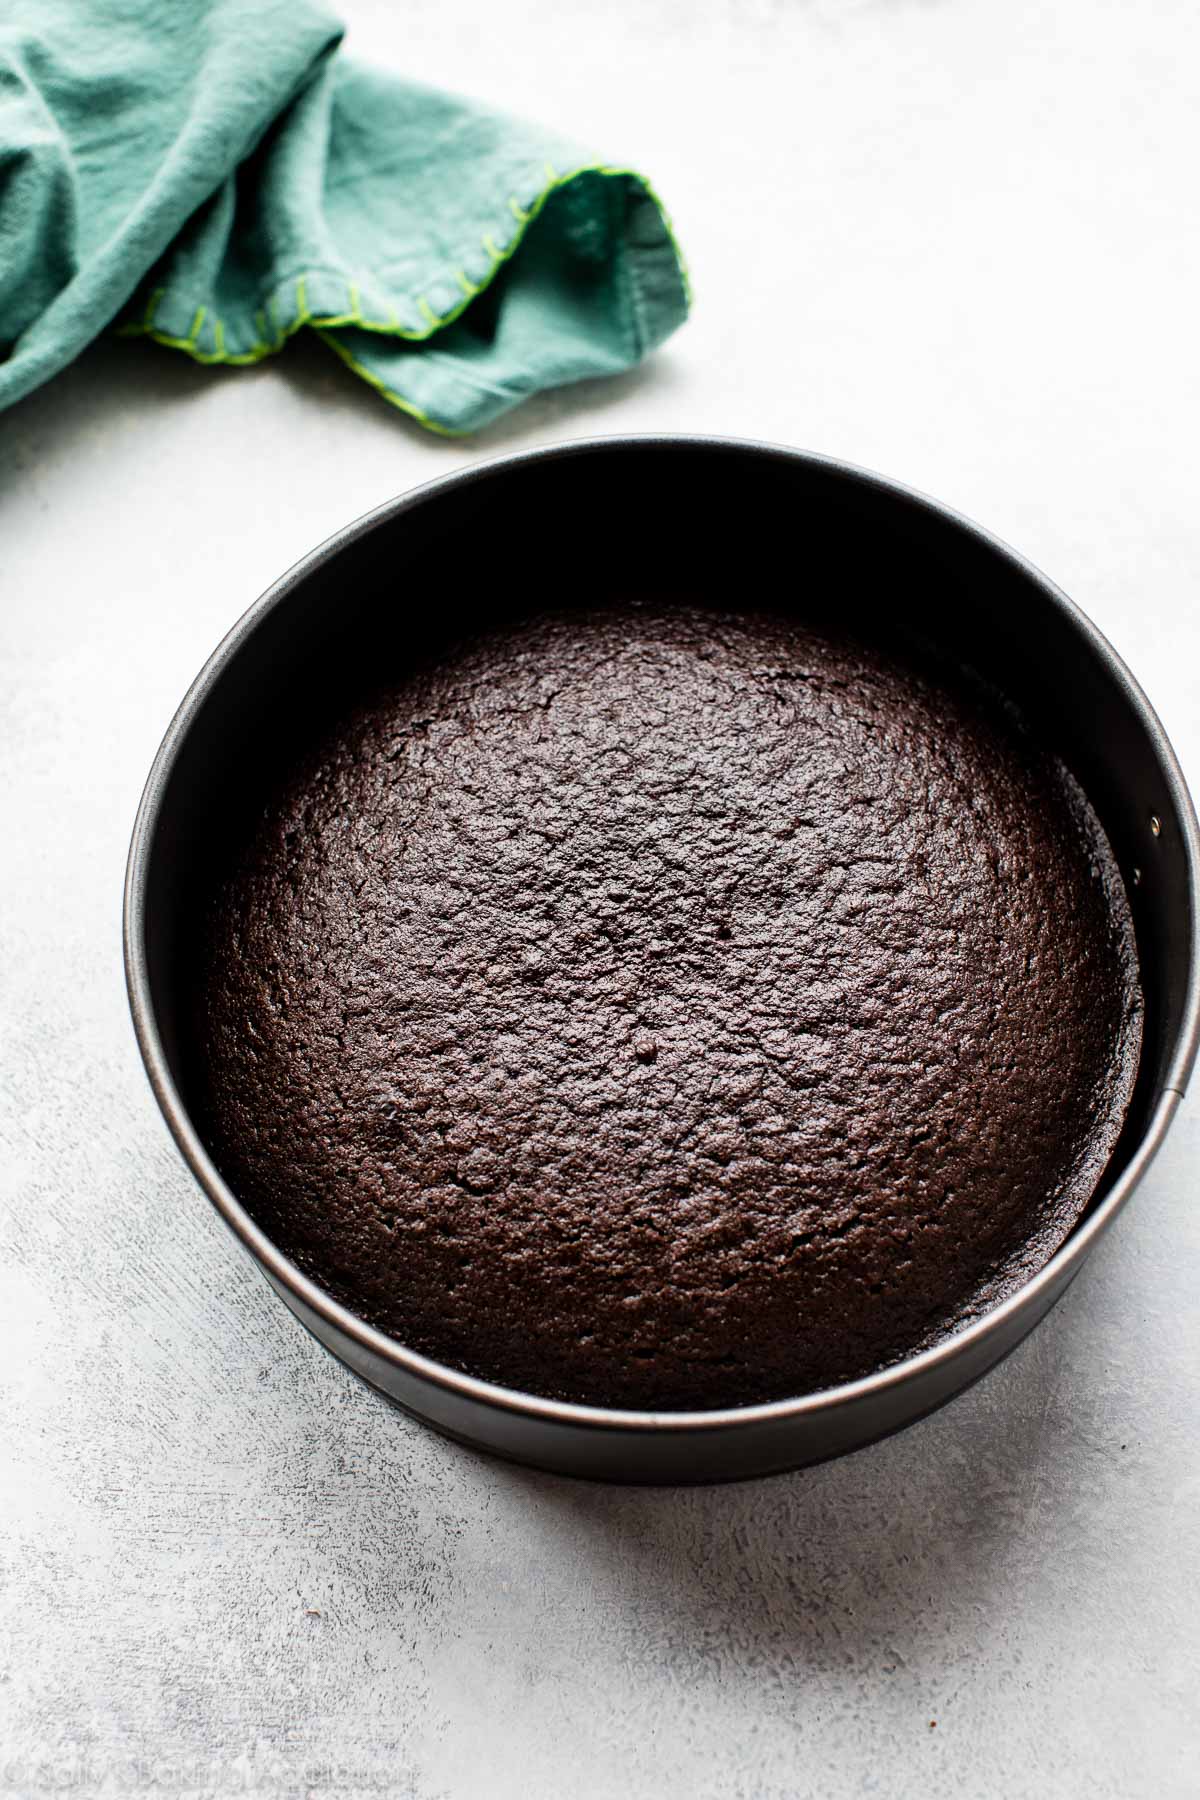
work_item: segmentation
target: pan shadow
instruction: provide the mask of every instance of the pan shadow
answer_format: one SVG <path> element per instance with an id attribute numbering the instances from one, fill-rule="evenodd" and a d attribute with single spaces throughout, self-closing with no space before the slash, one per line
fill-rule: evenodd
<path id="1" fill-rule="evenodd" d="M 1070 1323 L 1061 1310 L 1007 1362 L 947 1408 L 893 1438 L 840 1460 L 760 1481 L 683 1489 L 619 1487 L 548 1476 L 508 1465 L 486 1464 L 492 1500 L 506 1511 L 537 1511 L 540 1549 L 571 1569 L 578 1589 L 606 1598 L 656 1639 L 688 1646 L 688 1655 L 814 1675 L 853 1670 L 857 1678 L 921 1677 L 922 1669 L 945 1668 L 948 1642 L 981 1641 L 1034 1561 L 1050 1550 L 1046 1524 L 1071 1505 L 1066 1444 L 1075 1426 L 1057 1373 L 1065 1357 L 1060 1336 Z"/>

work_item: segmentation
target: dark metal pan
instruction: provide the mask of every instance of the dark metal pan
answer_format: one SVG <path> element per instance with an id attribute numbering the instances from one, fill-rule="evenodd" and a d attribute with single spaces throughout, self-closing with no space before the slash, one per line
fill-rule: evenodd
<path id="1" fill-rule="evenodd" d="M 1128 670 L 1088 619 L 1040 573 L 985 532 L 934 502 L 880 477 L 821 458 L 740 441 L 634 437 L 564 445 L 466 468 L 386 505 L 333 537 L 278 582 L 237 624 L 198 676 L 171 725 L 151 771 L 134 830 L 125 895 L 125 954 L 133 1020 L 151 1083 L 176 1143 L 202 1187 L 291 1310 L 329 1350 L 413 1415 L 474 1446 L 567 1474 L 652 1483 L 729 1479 L 794 1467 L 858 1448 L 930 1412 L 1000 1361 L 1054 1305 L 1142 1178 L 1184 1093 L 1200 1035 L 1200 841 L 1191 801 L 1164 731 Z M 427 1360 L 365 1324 L 298 1270 L 260 1230 L 215 1167 L 195 1122 L 186 999 L 197 907 L 273 769 L 343 686 L 434 632 L 613 582 L 644 590 L 715 588 L 733 603 L 817 596 L 853 617 L 856 629 L 905 627 L 975 668 L 1008 696 L 1076 774 L 1104 823 L 1132 898 L 1147 1007 L 1143 1062 L 1128 1124 L 1090 1209 L 1052 1261 L 1005 1303 L 937 1348 L 840 1388 L 754 1407 L 695 1413 L 634 1413 L 570 1405 L 497 1388 Z"/>

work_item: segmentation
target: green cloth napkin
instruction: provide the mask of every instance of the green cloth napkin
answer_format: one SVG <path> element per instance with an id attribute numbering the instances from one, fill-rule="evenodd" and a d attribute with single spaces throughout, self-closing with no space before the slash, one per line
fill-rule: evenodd
<path id="1" fill-rule="evenodd" d="M 568 142 L 480 105 L 348 62 L 340 53 L 341 26 L 311 0 L 9 0 L 0 13 L 0 407 L 11 404 L 60 370 L 110 324 L 184 351 L 200 363 L 251 364 L 279 350 L 292 332 L 307 325 L 385 399 L 436 431 L 474 431 L 534 391 L 629 368 L 681 324 L 689 305 L 683 264 L 662 205 L 640 174 L 598 162 Z"/>

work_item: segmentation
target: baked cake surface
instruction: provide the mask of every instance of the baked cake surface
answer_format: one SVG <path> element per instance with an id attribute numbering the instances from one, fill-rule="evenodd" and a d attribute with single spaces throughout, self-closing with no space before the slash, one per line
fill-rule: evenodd
<path id="1" fill-rule="evenodd" d="M 342 718 L 278 786 L 212 909 L 198 1006 L 209 1136 L 220 1167 L 265 1230 L 326 1289 L 407 1346 L 475 1375 L 541 1395 L 636 1408 L 697 1408 L 781 1398 L 851 1379 L 934 1343 L 1020 1285 L 1059 1245 L 1091 1197 L 1129 1105 L 1141 1042 L 1141 1005 L 1129 904 L 1100 824 L 1072 778 L 971 678 L 769 614 L 735 613 L 681 600 L 630 601 L 509 624 L 422 664 Z"/>

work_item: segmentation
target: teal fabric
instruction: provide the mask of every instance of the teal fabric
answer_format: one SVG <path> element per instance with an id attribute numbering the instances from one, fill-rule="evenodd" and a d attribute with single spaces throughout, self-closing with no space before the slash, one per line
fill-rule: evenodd
<path id="1" fill-rule="evenodd" d="M 297 328 L 311 328 L 379 394 L 426 425 L 449 433 L 476 430 L 534 391 L 629 368 L 683 322 L 689 301 L 683 264 L 661 204 L 643 178 L 485 106 L 360 66 L 342 55 L 338 22 L 306 0 L 11 0 L 0 12 L 0 407 L 11 404 L 62 369 L 108 326 L 148 336 L 206 363 L 249 364 L 280 349 Z"/>

